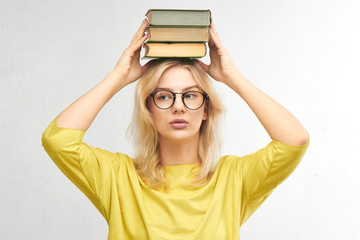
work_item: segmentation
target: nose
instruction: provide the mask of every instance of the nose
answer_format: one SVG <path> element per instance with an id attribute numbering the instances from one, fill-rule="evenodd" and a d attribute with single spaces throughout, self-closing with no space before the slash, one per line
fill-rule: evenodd
<path id="1" fill-rule="evenodd" d="M 175 113 L 176 112 L 184 112 L 186 107 L 185 107 L 183 102 L 182 99 L 181 95 L 177 95 L 179 96 L 176 96 L 175 101 L 172 107 L 172 111 Z"/>

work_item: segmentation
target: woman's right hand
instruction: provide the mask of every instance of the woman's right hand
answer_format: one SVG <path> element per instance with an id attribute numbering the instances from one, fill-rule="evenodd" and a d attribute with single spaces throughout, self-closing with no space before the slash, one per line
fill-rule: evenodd
<path id="1" fill-rule="evenodd" d="M 148 35 L 144 33 L 149 23 L 145 18 L 141 25 L 135 34 L 130 44 L 124 51 L 113 70 L 113 71 L 120 75 L 121 80 L 124 85 L 130 84 L 140 78 L 143 74 L 147 67 L 147 63 L 142 67 L 139 61 L 140 59 L 140 53 L 142 45 L 148 37 Z"/>

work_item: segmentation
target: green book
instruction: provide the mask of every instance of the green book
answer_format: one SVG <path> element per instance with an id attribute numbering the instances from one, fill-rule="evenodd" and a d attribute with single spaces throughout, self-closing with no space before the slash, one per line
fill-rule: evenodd
<path id="1" fill-rule="evenodd" d="M 210 10 L 194 10 L 188 9 L 190 10 L 180 9 L 149 9 L 145 15 L 148 18 L 150 27 L 153 26 L 209 26 L 211 22 L 211 14 Z"/>

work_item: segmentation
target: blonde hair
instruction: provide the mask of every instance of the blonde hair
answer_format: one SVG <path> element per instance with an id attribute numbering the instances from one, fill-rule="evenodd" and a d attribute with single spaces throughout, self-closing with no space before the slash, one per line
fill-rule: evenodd
<path id="1" fill-rule="evenodd" d="M 164 175 L 164 166 L 160 161 L 158 133 L 151 114 L 148 108 L 148 96 L 155 91 L 159 80 L 161 76 L 167 69 L 178 66 L 188 69 L 201 89 L 207 93 L 209 97 L 205 103 L 207 110 L 207 119 L 202 122 L 200 130 L 198 153 L 201 161 L 201 167 L 197 173 L 193 173 L 195 177 L 193 181 L 188 183 L 190 187 L 199 187 L 205 185 L 211 178 L 216 168 L 221 146 L 221 141 L 219 127 L 220 117 L 223 110 L 223 106 L 219 98 L 215 92 L 211 82 L 207 74 L 199 64 L 195 60 L 189 59 L 156 59 L 151 61 L 147 70 L 137 84 L 135 98 L 135 107 L 132 124 L 130 125 L 129 132 L 135 145 L 135 154 L 134 163 L 139 175 L 148 186 L 155 189 L 163 188 L 168 189 L 169 185 Z"/>

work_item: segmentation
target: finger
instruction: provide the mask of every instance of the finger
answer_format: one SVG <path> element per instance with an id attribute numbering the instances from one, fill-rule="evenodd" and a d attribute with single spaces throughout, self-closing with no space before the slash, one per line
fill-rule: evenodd
<path id="1" fill-rule="evenodd" d="M 133 59 L 137 61 L 139 61 L 140 57 L 140 53 L 141 49 L 140 48 L 136 50 L 134 56 L 134 58 Z"/>
<path id="2" fill-rule="evenodd" d="M 146 40 L 147 40 L 148 36 L 147 34 L 145 35 L 140 39 L 136 40 L 135 40 L 131 42 L 128 48 L 133 51 L 135 51 L 141 48 L 141 47 Z"/>
<path id="3" fill-rule="evenodd" d="M 209 31 L 211 39 L 211 43 L 217 47 L 221 47 L 222 45 L 218 35 L 217 34 L 214 30 L 215 29 L 210 29 Z"/>
<path id="4" fill-rule="evenodd" d="M 134 45 L 136 48 L 137 49 L 141 47 L 147 39 L 148 38 L 148 34 L 145 35 L 136 42 L 135 41 Z"/>
<path id="5" fill-rule="evenodd" d="M 144 19 L 139 28 L 135 34 L 133 38 L 133 40 L 140 38 L 144 36 L 145 30 L 147 27 L 149 23 L 147 20 L 148 19 Z"/>
<path id="6" fill-rule="evenodd" d="M 144 19 L 139 27 L 137 31 L 134 35 L 134 38 L 140 36 L 142 36 L 146 28 L 148 23 L 147 19 Z"/>
<path id="7" fill-rule="evenodd" d="M 210 28 L 209 31 L 209 37 L 208 44 L 210 48 L 214 46 L 214 44 L 211 33 L 210 32 Z"/>
<path id="8" fill-rule="evenodd" d="M 144 19 L 141 25 L 138 30 L 135 34 L 130 44 L 129 48 L 133 49 L 134 50 L 138 49 L 145 41 L 148 37 L 148 34 L 145 33 L 145 29 L 146 29 L 149 23 L 147 20 L 148 19 Z"/>
<path id="9" fill-rule="evenodd" d="M 210 26 L 209 32 L 212 40 L 215 45 L 219 48 L 223 46 L 218 33 L 215 27 L 215 25 L 213 21 Z"/>

